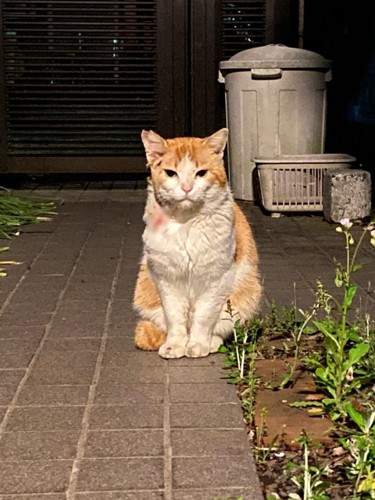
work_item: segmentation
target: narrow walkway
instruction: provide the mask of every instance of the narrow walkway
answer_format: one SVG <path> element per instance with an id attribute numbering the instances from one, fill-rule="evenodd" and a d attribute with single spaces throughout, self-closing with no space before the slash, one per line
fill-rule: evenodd
<path id="1" fill-rule="evenodd" d="M 132 295 L 140 256 L 144 192 L 112 184 L 110 189 L 62 189 L 39 191 L 39 195 L 63 200 L 53 221 L 28 227 L 20 237 L 12 239 L 7 257 L 21 261 L 21 265 L 9 269 L 8 277 L 0 280 L 0 480 L 0 499 L 39 500 L 223 500 L 231 499 L 258 500 L 262 498 L 243 423 L 241 411 L 234 388 L 223 379 L 221 354 L 202 359 L 162 360 L 157 354 L 137 351 L 133 346 L 134 314 L 131 309 Z M 288 306 L 296 293 L 299 307 L 311 306 L 315 281 L 320 273 L 325 280 L 333 276 L 332 256 L 340 256 L 342 245 L 338 234 L 318 216 L 274 219 L 249 204 L 242 204 L 251 221 L 260 252 L 262 273 L 265 281 L 265 308 L 271 299 Z M 365 291 L 369 280 L 375 283 L 375 251 L 367 244 L 359 259 L 369 264 L 364 272 L 358 275 L 363 305 L 374 311 L 374 297 Z"/>

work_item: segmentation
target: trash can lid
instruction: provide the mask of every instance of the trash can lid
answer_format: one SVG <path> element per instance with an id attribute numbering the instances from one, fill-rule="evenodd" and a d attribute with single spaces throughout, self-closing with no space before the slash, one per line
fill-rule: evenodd
<path id="1" fill-rule="evenodd" d="M 260 69 L 276 68 L 287 69 L 321 69 L 326 70 L 330 69 L 330 62 L 320 55 L 314 52 L 302 49 L 289 47 L 281 44 L 270 44 L 268 45 L 249 49 L 239 52 L 226 61 L 220 61 L 220 70 L 232 70 L 257 68 Z"/>

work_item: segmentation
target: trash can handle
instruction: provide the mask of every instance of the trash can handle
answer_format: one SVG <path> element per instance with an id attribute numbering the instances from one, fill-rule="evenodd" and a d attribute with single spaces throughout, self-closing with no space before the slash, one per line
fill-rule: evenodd
<path id="1" fill-rule="evenodd" d="M 254 68 L 252 69 L 251 70 L 251 78 L 254 79 L 260 80 L 265 79 L 280 79 L 282 76 L 282 69 L 280 68 L 264 68 L 260 69 L 258 68 Z"/>

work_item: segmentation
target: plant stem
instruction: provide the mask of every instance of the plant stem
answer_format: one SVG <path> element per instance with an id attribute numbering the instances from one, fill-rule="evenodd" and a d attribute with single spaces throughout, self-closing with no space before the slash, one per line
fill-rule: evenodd
<path id="1" fill-rule="evenodd" d="M 248 337 L 248 332 L 246 332 L 243 342 L 241 359 L 240 374 L 241 379 L 243 379 L 244 375 L 244 370 L 245 356 L 245 352 L 246 344 Z"/>
<path id="2" fill-rule="evenodd" d="M 308 446 L 306 441 L 303 442 L 304 454 L 304 500 L 310 500 L 311 498 L 311 486 L 310 482 L 309 465 L 308 456 L 309 458 Z"/>
<path id="3" fill-rule="evenodd" d="M 366 231 L 364 230 L 361 235 L 360 237 L 353 253 L 352 261 L 349 270 L 349 274 L 351 274 L 353 270 L 355 263 L 355 259 L 356 261 L 357 254 L 364 238 L 366 233 Z"/>
<path id="4" fill-rule="evenodd" d="M 312 311 L 305 319 L 302 325 L 299 329 L 296 337 L 295 338 L 295 349 L 293 361 L 286 376 L 285 376 L 280 384 L 279 388 L 283 388 L 290 380 L 294 373 L 297 366 L 298 361 L 300 352 L 301 342 L 301 338 L 305 328 L 314 316 L 316 312 L 315 306 Z"/>

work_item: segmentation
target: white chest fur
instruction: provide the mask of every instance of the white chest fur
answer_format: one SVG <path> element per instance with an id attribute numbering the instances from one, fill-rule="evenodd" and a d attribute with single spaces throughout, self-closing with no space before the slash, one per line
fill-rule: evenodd
<path id="1" fill-rule="evenodd" d="M 233 223 L 233 211 L 232 202 L 230 198 L 210 212 L 206 210 L 183 223 L 178 222 L 172 218 L 162 227 L 155 229 L 147 224 L 143 237 L 145 248 L 145 254 L 150 270 L 155 277 L 164 281 L 177 282 L 203 282 L 207 284 L 220 278 L 233 267 L 233 258 L 235 250 L 235 235 Z"/>

